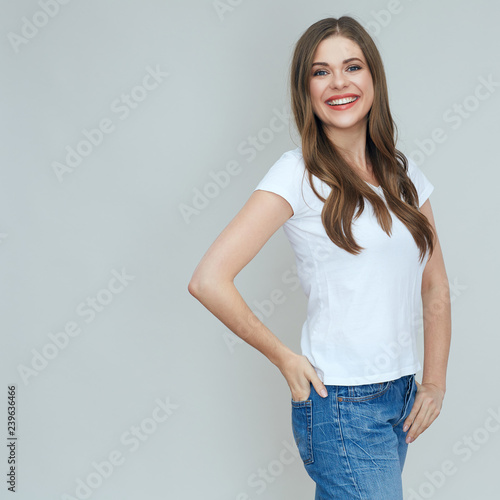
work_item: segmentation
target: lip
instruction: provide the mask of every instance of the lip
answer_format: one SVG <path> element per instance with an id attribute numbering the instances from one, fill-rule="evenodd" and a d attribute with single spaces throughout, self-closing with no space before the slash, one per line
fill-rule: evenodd
<path id="1" fill-rule="evenodd" d="M 351 94 L 335 95 L 330 97 L 325 101 L 325 105 L 331 110 L 337 111 L 341 111 L 349 109 L 355 105 L 360 99 L 360 95 L 349 93 Z M 334 99 L 338 99 L 347 98 L 349 97 L 355 97 L 359 98 L 352 102 L 345 104 L 333 106 L 329 106 L 328 102 Z"/>
<path id="2" fill-rule="evenodd" d="M 332 100 L 337 99 L 339 99 L 351 97 L 360 97 L 359 95 L 351 93 L 347 93 L 349 94 L 335 95 L 334 95 L 328 98 L 325 102 L 325 103 Z"/>

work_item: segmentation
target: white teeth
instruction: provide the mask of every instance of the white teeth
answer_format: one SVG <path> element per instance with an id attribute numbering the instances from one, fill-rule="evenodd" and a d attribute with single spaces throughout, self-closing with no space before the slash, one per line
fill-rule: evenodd
<path id="1" fill-rule="evenodd" d="M 337 105 L 346 104 L 354 101 L 358 99 L 358 97 L 347 97 L 349 98 L 338 99 L 326 102 L 330 105 Z"/>

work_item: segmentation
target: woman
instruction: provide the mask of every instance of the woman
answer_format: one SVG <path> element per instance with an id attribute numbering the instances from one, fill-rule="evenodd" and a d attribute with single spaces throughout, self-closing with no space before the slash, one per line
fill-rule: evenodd
<path id="1" fill-rule="evenodd" d="M 309 27 L 296 43 L 291 69 L 292 111 L 303 145 L 282 155 L 262 179 L 244 206 L 213 243 L 195 270 L 187 289 L 232 331 L 270 359 L 284 375 L 291 392 L 292 430 L 306 471 L 316 483 L 316 499 L 403 499 L 401 475 L 409 442 L 415 440 L 439 415 L 446 388 L 446 374 L 451 334 L 450 296 L 447 277 L 429 198 L 434 187 L 416 165 L 395 148 L 395 127 L 390 112 L 383 64 L 373 40 L 355 19 L 347 17 L 322 19 Z M 282 225 L 295 253 L 299 279 L 308 299 L 307 318 L 302 328 L 300 356 L 289 349 L 251 311 L 234 286 L 233 279 Z M 422 320 L 422 304 L 425 351 L 422 384 L 415 381 L 415 373 L 421 369 L 415 340 Z"/>

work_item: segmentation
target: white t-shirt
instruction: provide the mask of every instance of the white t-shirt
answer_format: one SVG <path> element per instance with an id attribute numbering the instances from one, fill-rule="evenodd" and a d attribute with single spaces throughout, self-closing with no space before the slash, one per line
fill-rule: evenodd
<path id="1" fill-rule="evenodd" d="M 353 235 L 358 244 L 364 248 L 360 254 L 354 255 L 335 245 L 328 237 L 321 221 L 322 202 L 311 189 L 301 151 L 299 147 L 283 154 L 262 179 L 255 189 L 270 191 L 282 196 L 290 203 L 294 213 L 284 224 L 283 228 L 295 254 L 298 278 L 308 299 L 307 316 L 301 331 L 301 351 L 308 359 L 325 385 L 357 385 L 394 380 L 402 376 L 416 373 L 420 368 L 416 340 L 422 321 L 421 283 L 423 270 L 428 259 L 428 252 L 421 264 L 419 260 L 419 250 L 409 230 L 392 212 L 392 237 L 388 236 L 379 225 L 370 203 L 366 199 L 363 214 L 352 222 Z M 420 207 L 427 200 L 434 187 L 414 162 L 409 158 L 408 174 L 418 191 Z M 326 198 L 332 189 L 313 175 L 313 182 L 318 191 Z M 367 183 L 384 199 L 383 189 Z"/>

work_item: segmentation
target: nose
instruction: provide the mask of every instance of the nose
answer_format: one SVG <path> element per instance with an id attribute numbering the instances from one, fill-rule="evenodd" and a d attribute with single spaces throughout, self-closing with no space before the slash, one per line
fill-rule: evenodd
<path id="1" fill-rule="evenodd" d="M 345 88 L 348 83 L 346 75 L 341 71 L 333 71 L 332 74 L 329 84 L 330 87 L 334 89 L 340 89 Z"/>

